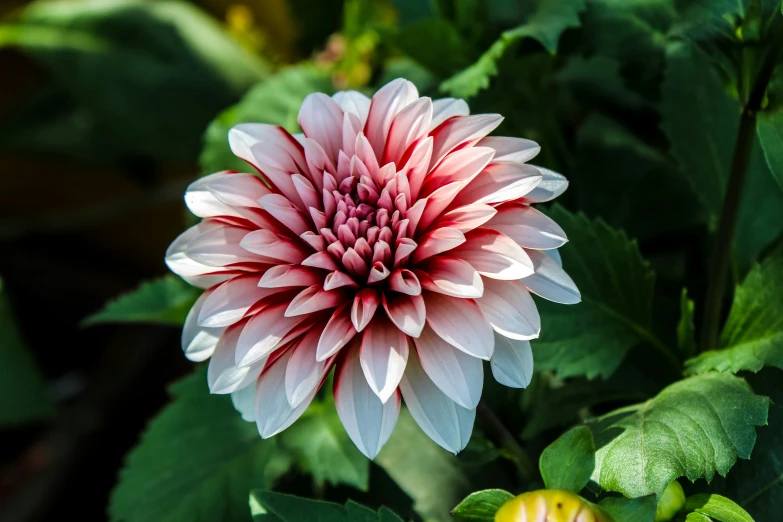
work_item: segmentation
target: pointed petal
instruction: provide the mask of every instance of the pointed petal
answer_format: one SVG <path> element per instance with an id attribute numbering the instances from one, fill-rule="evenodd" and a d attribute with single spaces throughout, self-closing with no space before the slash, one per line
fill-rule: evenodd
<path id="1" fill-rule="evenodd" d="M 487 227 L 486 223 L 492 219 L 497 213 L 497 209 L 485 204 L 471 204 L 456 208 L 445 213 L 440 216 L 433 227 L 448 227 L 458 229 L 464 234 L 482 226 Z"/>
<path id="2" fill-rule="evenodd" d="M 423 235 L 418 241 L 418 246 L 412 255 L 412 260 L 414 264 L 420 263 L 426 259 L 441 253 L 454 249 L 466 241 L 465 235 L 457 229 L 445 227 L 437 228 Z"/>
<path id="3" fill-rule="evenodd" d="M 242 319 L 254 304 L 263 298 L 280 291 L 279 289 L 258 288 L 259 279 L 257 275 L 236 277 L 216 287 L 203 303 L 198 319 L 199 326 L 206 327 L 225 327 L 233 324 Z"/>
<path id="4" fill-rule="evenodd" d="M 447 119 L 456 116 L 468 116 L 470 113 L 468 105 L 463 99 L 453 98 L 441 98 L 433 101 L 433 115 L 430 127 L 431 131 L 443 123 Z"/>
<path id="5" fill-rule="evenodd" d="M 316 284 L 303 290 L 293 298 L 285 312 L 285 317 L 290 317 L 310 314 L 319 311 L 337 307 L 345 300 L 345 296 L 340 290 L 331 291 L 323 290 L 322 284 Z"/>
<path id="6" fill-rule="evenodd" d="M 306 216 L 299 210 L 290 203 L 288 199 L 278 194 L 269 194 L 259 199 L 259 205 L 278 221 L 298 236 L 310 230 L 310 225 Z"/>
<path id="7" fill-rule="evenodd" d="M 483 296 L 484 287 L 482 279 L 478 272 L 467 262 L 461 259 L 442 256 L 437 256 L 427 261 L 421 269 L 414 272 L 420 280 L 423 289 L 459 298 L 474 298 Z"/>
<path id="8" fill-rule="evenodd" d="M 306 168 L 302 146 L 295 138 L 280 126 L 253 123 L 235 125 L 229 132 L 228 139 L 231 150 L 236 156 L 253 165 L 254 160 L 251 151 L 252 147 L 258 143 L 267 143 L 283 149 L 291 156 L 300 168 Z"/>
<path id="9" fill-rule="evenodd" d="M 331 255 L 326 251 L 321 251 L 313 254 L 301 262 L 302 266 L 317 268 L 332 271 L 338 270 L 338 266 Z"/>
<path id="10" fill-rule="evenodd" d="M 534 361 L 530 341 L 511 339 L 495 332 L 495 350 L 490 362 L 493 375 L 497 382 L 506 386 L 514 388 L 525 388 L 529 385 L 532 378 Z"/>
<path id="11" fill-rule="evenodd" d="M 258 177 L 253 175 L 228 172 L 220 172 L 200 178 L 189 185 L 185 194 L 185 202 L 192 213 L 201 218 L 224 216 L 245 217 L 248 213 L 239 211 L 242 207 L 249 208 L 258 208 L 257 199 L 271 192 Z"/>
<path id="12" fill-rule="evenodd" d="M 477 146 L 489 147 L 494 148 L 496 152 L 493 162 L 524 163 L 533 158 L 540 152 L 540 147 L 536 142 L 527 139 L 512 137 L 502 137 L 490 136 L 480 140 L 477 144 Z"/>
<path id="13" fill-rule="evenodd" d="M 371 101 L 367 96 L 357 91 L 351 90 L 347 91 L 341 91 L 334 94 L 332 98 L 342 109 L 345 112 L 353 114 L 357 116 L 362 126 L 365 124 L 369 110 Z"/>
<path id="14" fill-rule="evenodd" d="M 463 144 L 477 141 L 493 131 L 502 121 L 503 117 L 497 114 L 480 114 L 469 116 L 459 116 L 448 119 L 438 127 L 432 130 L 431 135 L 434 139 L 432 156 L 430 164 L 431 168 L 438 164 L 448 153 Z"/>
<path id="15" fill-rule="evenodd" d="M 378 159 L 382 156 L 385 144 L 393 119 L 400 111 L 418 98 L 418 92 L 415 86 L 410 82 L 400 78 L 390 82 L 377 91 L 371 101 L 364 132 Z"/>
<path id="16" fill-rule="evenodd" d="M 505 280 L 517 280 L 532 274 L 534 270 L 533 264 L 525 250 L 508 237 L 501 233 L 493 230 L 480 228 L 467 234 L 465 243 L 451 251 L 450 255 L 460 258 L 469 263 L 481 274 L 489 278 Z"/>
<path id="17" fill-rule="evenodd" d="M 472 356 L 487 360 L 491 357 L 494 345 L 494 338 L 492 334 L 492 328 L 473 299 L 462 299 L 431 292 L 424 292 L 424 297 L 427 309 L 427 323 L 440 337 L 453 346 Z"/>
<path id="18" fill-rule="evenodd" d="M 354 338 L 357 332 L 351 321 L 351 303 L 345 303 L 337 309 L 329 320 L 320 336 L 318 343 L 315 357 L 317 361 L 322 361 L 337 353 L 341 348 Z"/>
<path id="19" fill-rule="evenodd" d="M 258 287 L 267 288 L 300 287 L 318 284 L 323 281 L 322 273 L 317 270 L 305 267 L 294 265 L 277 265 L 269 268 L 263 275 L 258 283 Z"/>
<path id="20" fill-rule="evenodd" d="M 533 190 L 542 181 L 542 176 L 538 168 L 525 164 L 520 165 L 509 163 L 491 163 L 471 183 L 466 186 L 454 200 L 454 205 L 459 206 L 474 203 L 494 204 L 519 199 Z"/>
<path id="21" fill-rule="evenodd" d="M 503 205 L 497 209 L 497 214 L 483 227 L 503 233 L 522 247 L 539 250 L 557 249 L 567 242 L 566 234 L 553 220 L 541 212 L 527 205 L 516 203 Z"/>
<path id="22" fill-rule="evenodd" d="M 332 290 L 344 287 L 358 287 L 358 284 L 349 276 L 343 272 L 336 270 L 327 275 L 323 282 L 323 286 L 324 290 Z"/>
<path id="23" fill-rule="evenodd" d="M 304 320 L 307 316 L 287 317 L 283 314 L 288 304 L 283 303 L 266 308 L 251 318 L 240 335 L 237 345 L 235 362 L 239 366 L 247 366 L 266 357 L 277 348 L 282 346 L 281 342 L 286 336 L 290 332 Z"/>
<path id="24" fill-rule="evenodd" d="M 357 293 L 352 304 L 351 315 L 351 320 L 353 325 L 357 332 L 361 332 L 369 323 L 373 317 L 381 301 L 378 294 L 374 289 L 366 288 Z"/>
<path id="25" fill-rule="evenodd" d="M 573 281 L 554 258 L 547 255 L 550 251 L 544 252 L 529 250 L 527 252 L 534 264 L 535 273 L 523 279 L 522 283 L 531 291 L 548 300 L 563 304 L 575 304 L 581 302 L 581 294 Z"/>
<path id="26" fill-rule="evenodd" d="M 283 354 L 261 375 L 256 389 L 255 404 L 255 416 L 258 429 L 262 438 L 268 438 L 284 430 L 296 421 L 307 408 L 315 395 L 317 388 L 295 408 L 291 407 L 288 401 L 285 386 L 285 378 L 288 362 L 293 351 L 289 349 Z"/>
<path id="27" fill-rule="evenodd" d="M 360 356 L 360 360 L 363 371 L 369 385 L 384 404 L 394 394 L 405 369 L 406 363 L 408 359 L 409 349 L 407 336 L 388 320 L 385 316 L 378 314 L 368 326 L 362 337 Z"/>
<path id="28" fill-rule="evenodd" d="M 335 405 L 339 416 L 350 438 L 361 452 L 370 459 L 374 458 L 389 439 L 397 422 L 401 401 L 397 390 L 390 399 L 383 403 L 369 386 L 360 365 L 358 343 L 351 347 L 347 356 L 339 364 L 336 372 L 334 388 Z"/>
<path id="29" fill-rule="evenodd" d="M 407 370 L 400 384 L 400 390 L 407 406 L 415 421 L 432 440 L 445 449 L 455 454 L 464 449 L 470 439 L 475 419 L 475 410 L 470 410 L 460 406 L 446 396 L 429 378 L 423 369 L 417 357 L 411 357 Z"/>
<path id="30" fill-rule="evenodd" d="M 500 281 L 486 278 L 484 296 L 476 301 L 484 316 L 494 330 L 507 337 L 522 340 L 528 340 L 538 337 L 541 325 L 538 311 L 532 298 L 521 281 Z"/>
<path id="31" fill-rule="evenodd" d="M 342 133 L 343 111 L 335 100 L 324 94 L 315 92 L 307 96 L 303 102 L 298 115 L 298 122 L 306 137 L 314 140 L 322 146 L 327 155 L 333 163 L 337 161 L 338 153 L 342 144 Z"/>
<path id="32" fill-rule="evenodd" d="M 387 315 L 392 322 L 399 330 L 412 337 L 418 337 L 424 327 L 426 314 L 424 301 L 421 295 L 413 296 L 391 292 L 384 292 L 382 296 L 383 305 Z"/>
<path id="33" fill-rule="evenodd" d="M 235 353 L 237 341 L 246 322 L 228 327 L 217 344 L 213 355 L 209 362 L 207 378 L 211 394 L 225 394 L 232 393 L 249 385 L 255 383 L 264 368 L 265 360 L 258 361 L 252 365 L 238 368 L 235 363 Z"/>
<path id="34" fill-rule="evenodd" d="M 401 158 L 410 145 L 423 136 L 429 131 L 433 112 L 433 106 L 430 98 L 424 97 L 418 99 L 401 110 L 394 118 L 390 126 L 381 163 L 386 164 L 390 162 L 399 163 Z"/>
<path id="35" fill-rule="evenodd" d="M 460 181 L 469 182 L 482 172 L 492 159 L 495 152 L 493 149 L 484 147 L 471 147 L 453 152 L 445 157 L 426 177 L 419 196 L 426 197 L 439 188 L 451 182 Z"/>
<path id="36" fill-rule="evenodd" d="M 414 340 L 420 362 L 424 370 L 436 386 L 452 400 L 462 407 L 469 409 L 475 409 L 480 399 L 483 385 L 483 366 L 482 361 L 459 350 L 447 343 L 430 328 L 426 327 L 418 338 Z"/>
<path id="37" fill-rule="evenodd" d="M 524 196 L 524 201 L 529 202 L 537 203 L 550 201 L 556 198 L 563 193 L 568 188 L 569 182 L 563 175 L 541 167 L 536 166 L 543 178 L 534 189 Z"/>
<path id="38" fill-rule="evenodd" d="M 298 264 L 306 258 L 308 254 L 302 247 L 285 237 L 266 230 L 255 230 L 245 235 L 240 242 L 241 247 L 250 252 L 285 263 Z"/>
<path id="39" fill-rule="evenodd" d="M 407 269 L 396 269 L 391 274 L 389 282 L 389 286 L 391 290 L 408 295 L 415 296 L 421 294 L 421 285 L 418 279 L 414 273 Z"/>
<path id="40" fill-rule="evenodd" d="M 292 408 L 296 408 L 314 392 L 318 389 L 322 381 L 331 368 L 333 360 L 316 360 L 316 349 L 320 335 L 320 328 L 314 327 L 304 335 L 293 350 L 287 365 L 285 380 L 286 396 Z"/>
<path id="41" fill-rule="evenodd" d="M 181 345 L 186 357 L 191 361 L 200 362 L 206 360 L 212 355 L 219 340 L 225 328 L 209 328 L 198 326 L 198 318 L 204 303 L 212 292 L 208 290 L 201 295 L 194 304 L 187 316 L 183 327 L 181 339 Z"/>

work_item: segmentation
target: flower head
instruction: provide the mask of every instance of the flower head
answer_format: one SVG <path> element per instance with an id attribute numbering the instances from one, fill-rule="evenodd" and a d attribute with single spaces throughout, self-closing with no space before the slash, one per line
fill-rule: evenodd
<path id="1" fill-rule="evenodd" d="M 258 174 L 222 172 L 199 179 L 188 188 L 185 199 L 190 210 L 204 220 L 178 237 L 167 251 L 167 265 L 191 284 L 207 289 L 188 315 L 183 333 L 183 347 L 190 360 L 209 360 L 208 379 L 212 393 L 229 393 L 246 420 L 255 420 L 263 438 L 283 431 L 303 413 L 334 366 L 336 407 L 348 434 L 363 453 L 372 459 L 390 436 L 398 416 L 402 396 L 415 420 L 436 443 L 455 453 L 466 447 L 483 385 L 483 360 L 489 360 L 496 380 L 509 386 L 526 387 L 533 367 L 528 340 L 539 336 L 540 320 L 530 292 L 561 303 L 579 302 L 579 292 L 560 266 L 556 250 L 567 241 L 560 227 L 530 204 L 554 199 L 568 184 L 560 174 L 526 164 L 540 151 L 536 143 L 520 138 L 486 137 L 503 119 L 495 114 L 470 115 L 464 100 L 420 98 L 413 84 L 400 78 L 383 87 L 370 99 L 357 92 L 308 95 L 297 118 L 304 134 L 293 136 L 278 126 L 242 123 L 229 132 L 231 151 L 254 167 Z"/>

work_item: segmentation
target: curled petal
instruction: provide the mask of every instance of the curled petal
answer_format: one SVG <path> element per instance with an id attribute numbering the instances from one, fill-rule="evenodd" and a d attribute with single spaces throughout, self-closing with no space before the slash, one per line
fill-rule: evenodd
<path id="1" fill-rule="evenodd" d="M 397 292 L 413 296 L 421 294 L 421 285 L 418 279 L 414 273 L 407 269 L 396 269 L 391 274 L 389 284 L 390 289 Z"/>
<path id="2" fill-rule="evenodd" d="M 366 288 L 356 294 L 352 305 L 351 314 L 351 320 L 353 325 L 357 332 L 361 332 L 369 323 L 373 317 L 377 308 L 381 301 L 377 292 L 374 289 Z"/>
<path id="3" fill-rule="evenodd" d="M 330 357 L 335 354 L 352 339 L 357 333 L 351 320 L 351 303 L 345 303 L 337 309 L 327 323 L 320 336 L 316 351 L 316 360 L 322 361 Z"/>
<path id="4" fill-rule="evenodd" d="M 398 293 L 384 292 L 382 298 L 383 305 L 387 315 L 394 325 L 401 331 L 410 336 L 415 338 L 419 336 L 424 327 L 426 314 L 424 301 L 421 295 L 412 296 Z"/>

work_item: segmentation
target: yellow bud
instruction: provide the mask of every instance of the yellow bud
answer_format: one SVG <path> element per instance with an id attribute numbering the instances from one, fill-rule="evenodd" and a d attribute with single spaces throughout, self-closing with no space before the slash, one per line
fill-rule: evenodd
<path id="1" fill-rule="evenodd" d="M 510 500 L 499 509 L 495 516 L 495 522 L 526 522 L 532 520 L 546 522 L 610 522 L 605 516 L 601 515 L 597 509 L 591 504 L 572 492 L 564 490 L 538 490 L 522 494 Z"/>
<path id="2" fill-rule="evenodd" d="M 654 520 L 656 522 L 665 522 L 670 520 L 681 510 L 685 503 L 686 499 L 682 487 L 677 480 L 673 480 L 666 488 L 658 503 Z"/>

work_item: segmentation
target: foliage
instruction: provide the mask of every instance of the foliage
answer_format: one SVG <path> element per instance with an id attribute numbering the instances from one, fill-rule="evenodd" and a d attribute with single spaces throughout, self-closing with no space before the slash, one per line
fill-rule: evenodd
<path id="1" fill-rule="evenodd" d="M 250 502 L 251 513 L 255 522 L 308 522 L 314 520 L 321 522 L 403 522 L 398 516 L 386 508 L 382 508 L 377 512 L 350 501 L 343 506 L 327 502 L 317 501 L 265 491 L 255 491 L 251 493 Z"/>
<path id="2" fill-rule="evenodd" d="M 154 323 L 176 325 L 182 325 L 188 312 L 198 297 L 199 291 L 173 275 L 167 275 L 159 279 L 142 283 L 138 289 L 122 295 L 105 305 L 103 309 L 85 318 L 83 322 L 84 327 L 101 323 L 119 323 L 123 322 Z"/>
<path id="3" fill-rule="evenodd" d="M 53 412 L 53 406 L 47 394 L 46 384 L 34 359 L 24 342 L 15 321 L 2 279 L 0 281 L 0 425 L 18 424 L 48 418 Z"/>

